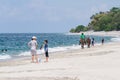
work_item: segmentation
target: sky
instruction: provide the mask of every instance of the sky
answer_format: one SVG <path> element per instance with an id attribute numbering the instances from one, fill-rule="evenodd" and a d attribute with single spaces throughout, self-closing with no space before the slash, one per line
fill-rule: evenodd
<path id="1" fill-rule="evenodd" d="M 108 11 L 113 7 L 120 7 L 120 0 L 0 0 L 0 33 L 62 33 L 69 32 L 70 29 L 75 27 L 79 25 L 83 25 L 87 26 L 90 21 L 90 18 L 93 14 L 98 13 L 101 11 Z"/>

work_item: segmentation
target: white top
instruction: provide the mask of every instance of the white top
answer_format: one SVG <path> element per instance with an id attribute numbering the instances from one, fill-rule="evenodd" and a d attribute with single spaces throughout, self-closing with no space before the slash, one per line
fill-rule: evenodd
<path id="1" fill-rule="evenodd" d="M 36 50 L 37 48 L 37 41 L 35 40 L 31 40 L 28 44 L 28 45 L 31 49 L 32 50 Z"/>

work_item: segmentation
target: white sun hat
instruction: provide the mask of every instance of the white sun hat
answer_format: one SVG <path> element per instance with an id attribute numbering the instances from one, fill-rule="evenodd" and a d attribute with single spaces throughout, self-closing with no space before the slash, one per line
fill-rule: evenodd
<path id="1" fill-rule="evenodd" d="M 37 37 L 35 36 L 33 36 L 32 39 L 37 39 Z"/>

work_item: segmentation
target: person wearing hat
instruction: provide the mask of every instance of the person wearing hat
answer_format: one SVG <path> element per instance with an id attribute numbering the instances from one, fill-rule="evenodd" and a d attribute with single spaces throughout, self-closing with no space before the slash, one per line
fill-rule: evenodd
<path id="1" fill-rule="evenodd" d="M 36 63 L 38 63 L 38 58 L 37 49 L 38 43 L 37 45 L 37 40 L 36 36 L 33 36 L 32 39 L 28 44 L 28 46 L 30 47 L 31 51 L 32 59 L 33 64 L 35 59 L 36 59 Z"/>

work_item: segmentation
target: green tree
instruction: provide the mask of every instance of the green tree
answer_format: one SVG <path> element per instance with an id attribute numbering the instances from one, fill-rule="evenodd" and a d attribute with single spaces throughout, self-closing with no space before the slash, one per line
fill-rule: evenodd
<path id="1" fill-rule="evenodd" d="M 83 31 L 85 26 L 81 25 L 78 25 L 75 30 L 75 32 L 78 32 Z"/>
<path id="2" fill-rule="evenodd" d="M 72 33 L 76 32 L 75 31 L 75 29 L 73 28 L 69 31 Z"/>
<path id="3" fill-rule="evenodd" d="M 74 28 L 69 31 L 71 32 L 75 32 L 86 31 L 90 30 L 99 31 L 113 31 L 114 30 L 119 31 L 120 29 L 120 8 L 114 7 L 111 9 L 109 10 L 111 11 L 104 12 L 100 12 L 95 14 L 90 17 L 91 21 L 88 25 L 88 27 L 82 26 L 84 25 L 78 25 L 74 30 Z"/>
<path id="4" fill-rule="evenodd" d="M 116 30 L 120 30 L 120 8 L 114 7 L 108 12 L 107 10 L 107 12 L 103 12 L 97 13 L 94 15 L 90 17 L 91 21 L 89 24 L 88 28 L 89 26 L 89 28 L 94 30 L 95 31 L 109 31 Z"/>

